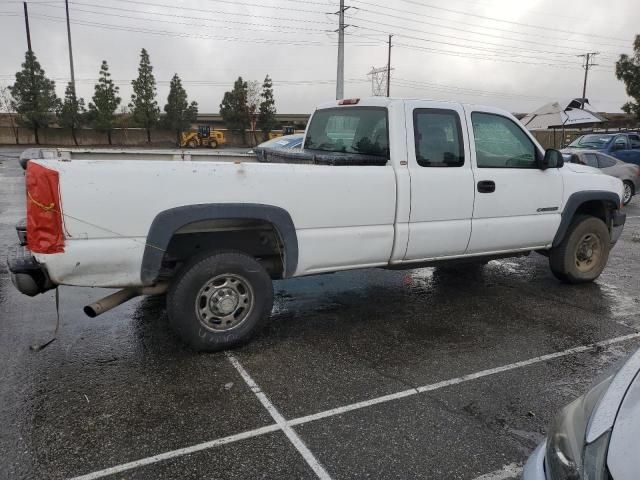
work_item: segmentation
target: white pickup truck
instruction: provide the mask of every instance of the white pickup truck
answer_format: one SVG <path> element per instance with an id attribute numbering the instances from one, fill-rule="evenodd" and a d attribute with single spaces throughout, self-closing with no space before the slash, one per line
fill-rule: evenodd
<path id="1" fill-rule="evenodd" d="M 121 288 L 119 292 L 84 308 L 93 317 L 137 295 L 167 293 L 167 311 L 171 324 L 188 343 L 198 350 L 217 350 L 245 341 L 270 315 L 273 299 L 272 280 L 368 267 L 409 268 L 455 261 L 486 262 L 490 259 L 538 252 L 548 257 L 552 272 L 562 281 L 573 283 L 593 281 L 600 275 L 626 220 L 621 210 L 622 182 L 583 165 L 565 164 L 559 151 L 543 149 L 511 114 L 494 108 L 437 101 L 374 98 L 334 101 L 317 107 L 309 123 L 301 153 L 258 152 L 258 156 L 197 161 L 174 152 L 171 161 L 164 161 L 152 152 L 145 158 L 128 159 L 125 152 L 97 159 L 82 159 L 82 153 L 29 161 L 27 171 L 27 223 L 18 231 L 24 245 L 10 254 L 8 264 L 17 289 L 32 296 L 60 285 Z"/>

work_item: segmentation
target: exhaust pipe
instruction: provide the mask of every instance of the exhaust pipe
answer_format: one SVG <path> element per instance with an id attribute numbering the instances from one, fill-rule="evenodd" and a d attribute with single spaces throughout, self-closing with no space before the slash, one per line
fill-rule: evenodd
<path id="1" fill-rule="evenodd" d="M 83 308 L 84 313 L 91 318 L 94 318 L 130 300 L 138 296 L 145 295 L 160 295 L 166 293 L 169 284 L 163 283 L 149 287 L 145 287 L 125 288 L 103 298 Z"/>

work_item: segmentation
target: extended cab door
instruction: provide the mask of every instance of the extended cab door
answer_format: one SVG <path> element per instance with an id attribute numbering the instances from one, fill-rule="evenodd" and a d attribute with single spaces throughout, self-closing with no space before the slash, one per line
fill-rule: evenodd
<path id="1" fill-rule="evenodd" d="M 408 167 L 410 175 L 410 195 L 411 203 L 408 245 L 404 261 L 413 261 L 438 257 L 461 255 L 466 251 L 470 236 L 474 196 L 474 182 L 469 153 L 469 140 L 466 127 L 463 108 L 459 105 L 441 102 L 407 101 L 405 105 L 407 124 L 407 137 Z"/>
<path id="2" fill-rule="evenodd" d="M 563 194 L 563 180 L 558 168 L 544 170 L 538 169 L 536 160 L 544 154 L 523 126 L 512 117 L 489 109 L 475 110 L 467 106 L 467 122 L 470 128 L 475 186 L 475 199 L 471 238 L 467 253 L 486 253 L 543 247 L 551 244 L 559 225 Z"/>

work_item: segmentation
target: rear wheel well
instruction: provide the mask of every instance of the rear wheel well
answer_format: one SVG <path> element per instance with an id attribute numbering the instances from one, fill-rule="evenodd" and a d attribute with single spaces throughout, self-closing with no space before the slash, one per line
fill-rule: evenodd
<path id="1" fill-rule="evenodd" d="M 267 271 L 272 279 L 278 279 L 283 277 L 284 265 L 284 254 L 281 236 L 276 227 L 272 224 L 263 220 L 239 218 L 241 219 L 214 219 L 200 221 L 186 225 L 174 232 L 163 256 L 160 277 L 173 277 L 183 264 L 195 256 L 215 250 L 235 251 L 244 253 L 257 259 Z"/>

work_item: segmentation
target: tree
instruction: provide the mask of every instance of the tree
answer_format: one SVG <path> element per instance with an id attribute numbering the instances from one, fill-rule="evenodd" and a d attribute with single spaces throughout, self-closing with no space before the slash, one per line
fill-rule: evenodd
<path id="1" fill-rule="evenodd" d="M 634 42 L 634 53 L 631 57 L 625 54 L 621 55 L 619 60 L 616 63 L 616 74 L 617 78 L 625 83 L 627 94 L 636 101 L 628 102 L 621 109 L 627 113 L 635 115 L 636 119 L 640 121 L 640 35 L 637 35 Z"/>
<path id="2" fill-rule="evenodd" d="M 249 81 L 247 84 L 247 108 L 250 125 L 251 134 L 253 138 L 253 143 L 257 145 L 256 133 L 258 113 L 260 101 L 260 83 L 257 81 Z"/>
<path id="3" fill-rule="evenodd" d="M 159 120 L 160 110 L 155 99 L 156 95 L 156 82 L 152 72 L 153 71 L 147 51 L 143 48 L 141 52 L 137 79 L 132 81 L 133 92 L 129 106 L 131 109 L 134 121 L 138 125 L 146 129 L 147 135 L 147 141 L 151 143 L 151 138 L 150 134 L 151 128 L 155 126 Z"/>
<path id="4" fill-rule="evenodd" d="M 181 132 L 188 130 L 193 122 L 196 121 L 198 110 L 198 105 L 195 101 L 189 104 L 187 94 L 178 75 L 175 73 L 170 82 L 170 87 L 167 99 L 167 103 L 164 107 L 165 114 L 164 123 L 167 128 L 175 131 L 178 145 L 180 144 L 180 136 Z"/>
<path id="5" fill-rule="evenodd" d="M 19 137 L 17 128 L 15 122 L 15 115 L 13 111 L 11 95 L 7 87 L 0 87 L 0 112 L 6 113 L 9 119 L 10 125 L 15 138 L 16 144 L 19 144 Z"/>
<path id="6" fill-rule="evenodd" d="M 266 137 L 276 126 L 276 110 L 273 89 L 272 79 L 267 75 L 262 86 L 261 100 L 259 107 L 258 121 L 257 125 Z"/>
<path id="7" fill-rule="evenodd" d="M 228 129 L 241 134 L 244 142 L 245 136 L 245 130 L 249 127 L 250 123 L 247 105 L 248 89 L 248 85 L 240 76 L 234 83 L 233 91 L 225 92 L 220 108 L 220 112 L 224 122 Z"/>
<path id="8" fill-rule="evenodd" d="M 11 107 L 19 116 L 19 123 L 24 126 L 33 129 L 36 143 L 39 144 L 39 138 L 38 133 L 39 129 L 47 127 L 53 119 L 54 114 L 61 102 L 55 94 L 55 82 L 48 79 L 32 51 L 27 51 L 25 61 L 22 65 L 22 70 L 16 73 L 16 80 L 14 85 L 8 87 L 13 99 Z"/>
<path id="9" fill-rule="evenodd" d="M 75 90 L 72 83 L 70 81 L 65 90 L 65 97 L 63 102 L 58 109 L 58 123 L 63 127 L 70 128 L 75 145 L 77 146 L 78 144 L 76 133 L 76 129 L 82 125 L 86 111 L 83 99 L 79 99 L 76 97 Z"/>
<path id="10" fill-rule="evenodd" d="M 108 143 L 112 144 L 111 132 L 116 125 L 116 117 L 115 113 L 121 102 L 121 98 L 116 95 L 119 93 L 119 87 L 115 86 L 112 79 L 107 62 L 103 60 L 100 70 L 98 83 L 94 86 L 94 94 L 92 98 L 93 102 L 89 104 L 89 118 L 94 128 L 99 131 L 107 133 Z"/>

